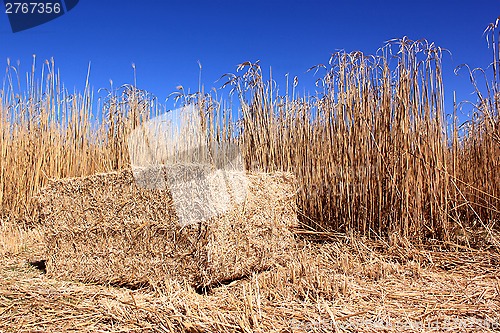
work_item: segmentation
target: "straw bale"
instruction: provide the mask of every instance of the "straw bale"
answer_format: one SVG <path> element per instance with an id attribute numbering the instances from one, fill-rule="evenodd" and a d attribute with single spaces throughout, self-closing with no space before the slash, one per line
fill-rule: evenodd
<path id="1" fill-rule="evenodd" d="M 136 184 L 161 173 L 157 170 L 143 170 L 143 177 L 135 171 L 124 170 L 117 172 L 93 175 L 88 177 L 54 180 L 37 195 L 40 222 L 43 229 L 47 255 L 47 274 L 52 277 L 94 283 L 161 288 L 169 278 L 198 287 L 207 286 L 228 280 L 236 279 L 268 268 L 286 257 L 295 243 L 290 227 L 297 223 L 295 198 L 297 188 L 292 174 L 282 173 L 267 174 L 263 173 L 246 174 L 248 192 L 243 201 L 234 203 L 228 211 L 206 220 L 188 224 L 180 224 L 170 190 L 158 189 L 158 184 Z"/>

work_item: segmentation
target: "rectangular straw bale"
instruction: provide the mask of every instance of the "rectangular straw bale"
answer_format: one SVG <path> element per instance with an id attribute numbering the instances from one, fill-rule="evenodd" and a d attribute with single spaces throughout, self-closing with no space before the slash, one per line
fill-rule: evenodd
<path id="1" fill-rule="evenodd" d="M 171 194 L 168 190 L 137 187 L 132 170 L 121 171 L 78 178 L 54 180 L 37 195 L 39 207 L 39 219 L 44 231 L 47 253 L 47 272 L 50 277 L 96 283 L 132 286 L 145 286 L 160 287 L 169 279 L 175 279 L 199 287 L 237 278 L 269 268 L 277 261 L 284 260 L 294 244 L 294 238 L 288 227 L 297 223 L 296 184 L 293 175 L 286 173 L 265 174 L 261 173 L 248 174 L 248 192 L 245 201 L 235 205 L 225 213 L 205 221 L 186 225 L 179 225 Z"/>

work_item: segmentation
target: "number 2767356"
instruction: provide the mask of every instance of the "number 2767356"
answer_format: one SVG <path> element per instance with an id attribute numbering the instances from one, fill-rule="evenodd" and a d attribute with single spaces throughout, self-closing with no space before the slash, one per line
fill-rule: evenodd
<path id="1" fill-rule="evenodd" d="M 8 14 L 58 14 L 62 11 L 61 4 L 57 2 L 52 3 L 48 2 L 5 2 L 5 13 Z"/>

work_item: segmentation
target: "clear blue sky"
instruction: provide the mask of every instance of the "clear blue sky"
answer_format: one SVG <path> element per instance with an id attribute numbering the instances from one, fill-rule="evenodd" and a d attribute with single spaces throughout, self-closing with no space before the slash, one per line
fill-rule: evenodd
<path id="1" fill-rule="evenodd" d="M 205 87 L 220 86 L 216 81 L 223 73 L 235 71 L 236 65 L 244 61 L 260 60 L 264 69 L 272 66 L 275 78 L 284 77 L 285 73 L 299 76 L 301 89 L 313 90 L 312 73 L 305 73 L 308 68 L 314 65 L 327 62 L 332 52 L 342 48 L 347 51 L 360 50 L 366 53 L 373 53 L 389 39 L 407 36 L 411 39 L 425 38 L 452 52 L 443 56 L 447 112 L 451 112 L 451 97 L 454 89 L 459 99 L 472 98 L 469 94 L 472 90 L 465 72 L 459 77 L 454 77 L 453 68 L 463 62 L 475 67 L 487 67 L 491 61 L 490 51 L 482 34 L 486 26 L 500 15 L 500 1 L 489 0 L 459 1 L 333 1 L 319 0 L 219 1 L 172 1 L 160 0 L 126 1 L 106 0 L 98 1 L 80 0 L 79 4 L 70 12 L 46 24 L 18 33 L 11 32 L 6 13 L 0 12 L 0 67 L 9 58 L 13 61 L 20 60 L 22 70 L 30 70 L 32 54 L 36 54 L 40 66 L 43 60 L 53 57 L 64 81 L 71 90 L 75 87 L 79 90 L 83 89 L 88 63 L 92 62 L 91 83 L 95 89 L 109 86 L 109 79 L 113 80 L 115 86 L 133 82 L 132 62 L 137 66 L 138 88 L 149 90 L 163 101 L 179 84 L 196 92 L 198 85 L 198 59 L 203 65 L 203 83 Z"/>

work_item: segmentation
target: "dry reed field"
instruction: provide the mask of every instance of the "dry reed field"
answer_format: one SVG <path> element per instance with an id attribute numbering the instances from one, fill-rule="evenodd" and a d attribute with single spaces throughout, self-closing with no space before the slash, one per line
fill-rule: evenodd
<path id="1" fill-rule="evenodd" d="M 482 70 L 463 66 L 460 70 L 470 75 L 477 99 L 473 104 L 474 116 L 462 125 L 458 120 L 459 103 L 445 113 L 441 58 L 443 49 L 425 40 L 413 41 L 406 38 L 391 41 L 374 54 L 336 52 L 327 63 L 310 68 L 320 74 L 314 95 L 298 95 L 295 82 L 281 92 L 272 79 L 266 80 L 259 63 L 246 62 L 222 77 L 222 86 L 238 98 L 242 118 L 236 119 L 224 102 L 207 93 L 175 94 L 181 105 L 195 105 L 200 111 L 209 142 L 238 144 L 248 172 L 270 174 L 255 181 L 259 199 L 279 174 L 293 175 L 297 185 L 293 198 L 294 214 L 280 208 L 281 203 L 239 214 L 242 225 L 252 214 L 261 216 L 256 221 L 276 220 L 279 215 L 295 216 L 299 223 L 269 240 L 270 233 L 254 233 L 252 225 L 237 232 L 261 237 L 271 258 L 273 248 L 286 248 L 286 260 L 274 260 L 229 280 L 196 288 L 175 279 L 161 279 L 161 287 L 125 281 L 132 274 L 117 262 L 109 272 L 105 265 L 95 268 L 109 283 L 88 278 L 88 267 L 76 259 L 65 262 L 67 272 L 86 275 L 82 281 L 70 274 L 45 274 L 45 261 L 53 257 L 63 229 L 68 249 L 87 246 L 97 256 L 101 246 L 86 233 L 90 225 L 103 242 L 138 245 L 147 255 L 147 241 L 134 239 L 130 231 L 110 228 L 112 224 L 127 229 L 125 213 L 138 209 L 145 216 L 151 212 L 149 203 L 164 196 L 138 193 L 142 201 L 133 199 L 134 189 L 127 185 L 119 202 L 92 208 L 95 198 L 112 196 L 111 175 L 123 175 L 131 166 L 127 144 L 128 135 L 164 110 L 161 104 L 146 92 L 130 84 L 109 92 L 94 111 L 94 94 L 88 81 L 83 93 L 68 93 L 52 60 L 44 62 L 40 70 L 35 67 L 25 77 L 9 61 L 0 96 L 0 332 L 404 332 L 500 332 L 500 114 L 499 19 L 486 30 L 493 62 L 484 72 L 489 76 L 488 87 L 480 87 L 475 78 Z M 50 226 L 40 211 L 40 193 L 72 183 L 66 198 L 45 197 L 44 205 L 56 210 L 60 202 L 80 202 L 62 211 Z M 222 272 L 248 259 L 228 255 L 232 264 L 219 263 Z M 73 196 L 85 181 L 95 182 L 85 190 L 84 202 Z M 294 246 L 282 245 L 280 236 L 288 241 L 293 233 Z M 232 230 L 225 224 L 224 234 L 230 238 Z M 130 230 L 138 230 L 145 225 L 137 222 Z M 263 231 L 266 222 L 257 222 Z"/>

